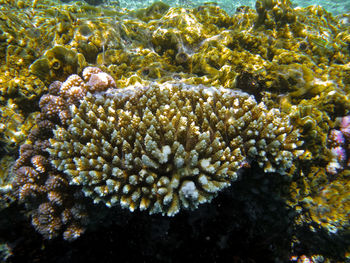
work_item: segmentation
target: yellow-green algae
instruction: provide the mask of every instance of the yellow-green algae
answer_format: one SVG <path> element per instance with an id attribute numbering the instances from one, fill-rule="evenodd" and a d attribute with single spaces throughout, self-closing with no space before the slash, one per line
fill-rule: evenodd
<path id="1" fill-rule="evenodd" d="M 161 83 L 175 79 L 191 84 L 203 84 L 233 89 L 238 88 L 255 95 L 271 107 L 278 106 L 294 119 L 294 125 L 302 130 L 305 151 L 292 171 L 296 179 L 291 190 L 294 194 L 290 202 L 297 207 L 305 206 L 310 212 L 310 218 L 303 217 L 300 223 L 311 220 L 325 227 L 348 228 L 349 170 L 345 170 L 331 182 L 324 169 L 330 157 L 327 145 L 327 136 L 337 117 L 349 115 L 350 63 L 349 49 L 350 41 L 350 28 L 340 21 L 344 16 L 335 17 L 319 6 L 303 8 L 292 8 L 290 1 L 258 0 L 255 9 L 241 6 L 232 17 L 214 4 L 207 4 L 193 9 L 171 8 L 158 2 L 148 8 L 136 11 L 130 11 L 117 8 L 93 7 L 80 2 L 58 6 L 54 1 L 10 1 L 0 0 L 0 95 L 2 132 L 1 141 L 8 147 L 18 147 L 32 128 L 34 105 L 45 91 L 49 83 L 58 79 L 65 79 L 69 74 L 78 73 L 87 65 L 96 65 L 114 77 L 118 87 L 125 87 L 138 83 L 146 85 L 154 81 Z M 320 205 L 328 208 L 323 212 L 319 210 Z M 1 162 L 9 163 L 4 157 Z"/>

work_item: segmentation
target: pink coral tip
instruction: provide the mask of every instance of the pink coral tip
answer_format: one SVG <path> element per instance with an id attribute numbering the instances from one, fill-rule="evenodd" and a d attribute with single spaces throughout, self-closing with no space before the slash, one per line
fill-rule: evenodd
<path id="1" fill-rule="evenodd" d="M 342 118 L 341 125 L 340 124 L 341 128 L 340 129 L 342 133 L 343 133 L 346 138 L 350 138 L 350 116 L 346 116 Z"/>
<path id="2" fill-rule="evenodd" d="M 345 143 L 345 139 L 342 132 L 339 130 L 332 129 L 330 132 L 329 138 L 331 146 L 341 146 Z"/>
<path id="3" fill-rule="evenodd" d="M 346 159 L 346 153 L 345 149 L 339 146 L 332 148 L 331 150 L 334 157 L 336 157 L 339 162 L 344 162 Z"/>

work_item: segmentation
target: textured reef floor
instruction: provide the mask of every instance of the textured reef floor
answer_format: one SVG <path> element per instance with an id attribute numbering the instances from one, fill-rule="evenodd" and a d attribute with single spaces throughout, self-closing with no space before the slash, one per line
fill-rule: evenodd
<path id="1" fill-rule="evenodd" d="M 0 262 L 73 262 L 77 261 L 166 262 L 192 261 L 233 262 L 349 262 L 350 255 L 350 14 L 334 16 L 319 6 L 295 7 L 288 0 L 258 0 L 254 8 L 241 6 L 230 15 L 212 2 L 193 8 L 171 7 L 158 1 L 146 8 L 131 11 L 119 7 L 117 1 L 96 7 L 83 2 L 59 3 L 52 1 L 0 1 Z"/>

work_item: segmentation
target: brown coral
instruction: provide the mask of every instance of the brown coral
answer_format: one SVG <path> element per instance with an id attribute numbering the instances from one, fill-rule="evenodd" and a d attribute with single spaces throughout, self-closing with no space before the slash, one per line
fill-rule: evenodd
<path id="1" fill-rule="evenodd" d="M 181 207 L 196 208 L 199 204 L 210 201 L 221 189 L 226 187 L 237 178 L 237 171 L 250 160 L 256 160 L 268 172 L 278 171 L 282 173 L 291 166 L 293 158 L 300 152 L 295 149 L 302 143 L 298 141 L 299 133 L 291 127 L 287 116 L 283 116 L 275 109 L 268 111 L 263 104 L 257 105 L 254 99 L 247 94 L 221 88 L 208 88 L 201 86 L 165 83 L 159 86 L 155 85 L 148 87 L 136 87 L 120 90 L 110 90 L 104 94 L 86 96 L 79 107 L 71 106 L 71 113 L 73 118 L 67 122 L 68 127 L 59 127 L 54 130 L 55 138 L 50 140 L 51 146 L 49 150 L 54 167 L 68 175 L 71 183 L 83 186 L 84 194 L 93 198 L 95 202 L 104 201 L 108 207 L 118 203 L 132 211 L 136 209 L 148 210 L 152 213 L 162 213 L 172 217 Z"/>
<path id="2" fill-rule="evenodd" d="M 19 201 L 25 203 L 29 210 L 32 218 L 32 223 L 37 230 L 47 238 L 51 239 L 62 233 L 65 239 L 70 240 L 77 238 L 84 230 L 84 225 L 86 221 L 86 213 L 82 203 L 84 198 L 81 197 L 80 190 L 69 186 L 68 181 L 65 174 L 59 172 L 51 166 L 49 156 L 46 150 L 49 145 L 48 139 L 52 136 L 52 130 L 56 124 L 64 124 L 71 116 L 69 110 L 69 105 L 78 104 L 88 91 L 101 91 L 106 85 L 106 80 L 110 87 L 115 85 L 111 78 L 101 74 L 100 70 L 95 68 L 88 68 L 84 71 L 86 80 L 94 79 L 94 83 L 86 84 L 79 76 L 74 75 L 65 82 L 55 82 L 50 85 L 49 90 L 50 94 L 44 95 L 38 104 L 41 108 L 41 112 L 36 119 L 36 128 L 31 131 L 28 138 L 28 143 L 21 146 L 20 153 L 20 157 L 16 162 L 13 168 L 15 175 L 13 186 Z M 72 92 L 77 90 L 81 92 Z"/>
<path id="3" fill-rule="evenodd" d="M 26 144 L 21 147 L 20 157 L 15 164 L 14 169 L 16 176 L 13 186 L 17 194 L 18 200 L 26 204 L 31 213 L 32 221 L 33 226 L 45 237 L 50 239 L 57 236 L 61 231 L 67 240 L 75 239 L 79 234 L 83 232 L 82 222 L 81 218 L 70 216 L 72 217 L 66 217 L 67 211 L 76 209 L 76 203 L 78 202 L 74 196 L 74 189 L 69 188 L 68 182 L 63 174 L 58 173 L 53 170 L 50 164 L 47 160 L 47 154 L 45 150 L 47 141 L 36 141 L 34 145 Z M 80 225 L 79 230 L 74 233 L 70 230 L 67 232 L 72 226 Z M 81 216 L 85 213 L 83 209 L 80 210 Z"/>

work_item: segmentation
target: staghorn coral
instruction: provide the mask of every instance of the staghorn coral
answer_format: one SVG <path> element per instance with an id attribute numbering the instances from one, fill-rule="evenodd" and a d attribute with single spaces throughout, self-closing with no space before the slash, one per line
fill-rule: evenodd
<path id="1" fill-rule="evenodd" d="M 162 213 L 172 217 L 182 208 L 196 208 L 199 204 L 210 201 L 222 189 L 237 179 L 238 170 L 254 159 L 267 172 L 277 172 L 284 173 L 292 164 L 293 158 L 303 152 L 295 149 L 302 144 L 298 139 L 299 134 L 297 130 L 293 130 L 288 117 L 281 114 L 277 109 L 267 110 L 263 103 L 259 104 L 248 94 L 220 88 L 211 88 L 174 83 L 166 83 L 162 85 L 152 85 L 148 87 L 133 87 L 121 90 L 111 89 L 104 93 L 95 95 L 87 94 L 79 107 L 71 106 L 72 119 L 67 121 L 67 127 L 57 127 L 54 131 L 54 138 L 50 140 L 49 150 L 53 164 L 58 170 L 67 174 L 71 184 L 82 186 L 83 192 L 97 203 L 101 201 L 110 207 L 117 203 L 133 211 L 138 208 L 142 210 L 148 210 L 152 213 Z"/>

